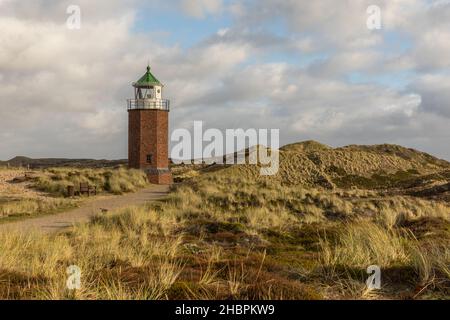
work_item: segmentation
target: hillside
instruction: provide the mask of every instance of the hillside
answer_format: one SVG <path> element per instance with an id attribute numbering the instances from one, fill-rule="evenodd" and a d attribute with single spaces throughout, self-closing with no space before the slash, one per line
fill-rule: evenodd
<path id="1" fill-rule="evenodd" d="M 0 299 L 147 299 L 218 299 L 229 300 L 304 299 L 448 299 L 450 295 L 450 204 L 442 201 L 449 190 L 449 164 L 420 152 L 396 146 L 352 146 L 334 149 L 312 141 L 284 146 L 280 152 L 280 172 L 274 177 L 261 177 L 257 165 L 222 166 L 216 165 L 172 165 L 172 171 L 177 182 L 166 199 L 140 206 L 132 205 L 116 212 L 100 212 L 88 224 L 76 225 L 70 232 L 45 235 L 0 233 Z M 46 169 L 51 175 L 39 184 L 48 191 L 79 177 L 72 169 Z M 72 293 L 66 289 L 66 267 L 73 265 L 83 266 L 83 278 L 88 289 Z M 370 290 L 366 287 L 367 267 L 376 264 L 382 271 L 382 290 Z M 106 175 L 85 172 L 85 176 L 94 184 Z M 131 182 L 137 178 L 125 173 Z"/>
<path id="2" fill-rule="evenodd" d="M 258 180 L 266 180 L 286 186 L 294 186 L 298 185 L 331 189 L 355 189 L 376 190 L 402 194 L 423 195 L 428 197 L 439 196 L 450 201 L 450 194 L 447 187 L 450 180 L 450 163 L 422 152 L 395 145 L 358 146 L 354 145 L 337 148 L 333 148 L 314 141 L 307 141 L 284 146 L 280 150 L 280 167 L 278 173 L 274 176 L 264 177 L 260 175 L 259 168 L 253 165 L 243 165 L 224 168 L 229 175 L 236 175 Z"/>

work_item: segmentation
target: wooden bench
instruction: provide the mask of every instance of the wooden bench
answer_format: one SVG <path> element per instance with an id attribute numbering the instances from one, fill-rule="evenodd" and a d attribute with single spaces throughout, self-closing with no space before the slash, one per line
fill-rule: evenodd
<path id="1" fill-rule="evenodd" d="M 91 186 L 87 183 L 80 183 L 80 195 L 87 194 L 89 197 L 91 194 L 96 195 L 97 193 L 97 187 L 95 186 Z"/>

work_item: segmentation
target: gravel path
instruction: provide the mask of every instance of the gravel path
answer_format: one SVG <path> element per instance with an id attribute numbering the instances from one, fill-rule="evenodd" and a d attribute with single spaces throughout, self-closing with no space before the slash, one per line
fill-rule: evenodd
<path id="1" fill-rule="evenodd" d="M 97 197 L 82 204 L 81 207 L 57 214 L 27 219 L 15 222 L 0 224 L 0 232 L 5 232 L 15 230 L 22 232 L 28 232 L 32 230 L 36 230 L 46 232 L 55 232 L 63 230 L 70 227 L 75 223 L 88 222 L 90 217 L 102 211 L 102 209 L 111 210 L 117 209 L 132 205 L 142 204 L 149 201 L 160 199 L 167 195 L 169 188 L 168 186 L 151 185 L 153 186 L 134 193 L 118 196 L 107 196 Z"/>

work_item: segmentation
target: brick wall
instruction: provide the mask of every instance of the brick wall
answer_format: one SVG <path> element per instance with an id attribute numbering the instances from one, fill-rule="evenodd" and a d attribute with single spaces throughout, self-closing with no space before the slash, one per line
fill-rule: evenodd
<path id="1" fill-rule="evenodd" d="M 165 184 L 170 184 L 172 180 L 170 173 L 166 171 L 169 165 L 168 156 L 168 116 L 169 112 L 161 110 L 129 110 L 129 128 L 128 155 L 130 168 L 142 169 L 153 173 L 149 173 L 149 178 L 152 183 Z M 152 156 L 152 162 L 148 163 L 147 158 L 148 154 Z M 160 170 L 159 174 L 158 172 L 150 169 Z"/>

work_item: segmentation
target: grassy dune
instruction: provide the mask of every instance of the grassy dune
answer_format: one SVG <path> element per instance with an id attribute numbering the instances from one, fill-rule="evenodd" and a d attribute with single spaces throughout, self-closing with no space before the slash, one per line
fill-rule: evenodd
<path id="1" fill-rule="evenodd" d="M 256 166 L 180 166 L 173 169 L 180 184 L 174 187 L 167 199 L 141 207 L 132 207 L 93 218 L 90 223 L 78 226 L 67 233 L 55 235 L 30 234 L 22 235 L 11 233 L 0 235 L 0 298 L 7 299 L 321 299 L 437 299 L 450 298 L 450 208 L 446 186 L 450 164 L 419 152 L 395 146 L 351 147 L 335 149 L 313 142 L 285 146 L 281 152 L 280 172 L 274 177 L 260 177 Z M 36 187 L 56 195 L 61 194 L 60 186 L 85 180 L 111 192 L 121 192 L 140 186 L 140 173 L 115 172 L 115 177 L 108 171 L 75 171 L 58 169 L 47 171 L 46 177 L 36 181 Z M 66 289 L 66 267 L 76 265 L 82 269 L 82 288 L 76 292 Z M 369 265 L 378 265 L 382 272 L 382 289 L 368 291 L 365 282 L 368 276 L 366 270 Z M 430 195 L 430 190 L 436 190 L 437 194 Z"/>
<path id="2" fill-rule="evenodd" d="M 120 194 L 128 192 L 133 192 L 146 186 L 148 182 L 144 172 L 138 170 L 121 168 L 117 169 L 78 169 L 57 168 L 53 169 L 47 169 L 43 171 L 44 174 L 37 177 L 33 185 L 35 189 L 57 196 L 61 196 L 65 195 L 68 185 L 72 185 L 77 188 L 80 183 L 88 183 L 93 186 L 97 186 L 98 192 L 106 192 L 116 194 Z"/>
<path id="3" fill-rule="evenodd" d="M 394 145 L 364 146 L 350 146 L 336 149 L 311 141 L 284 146 L 280 150 L 280 167 L 278 172 L 275 176 L 263 177 L 259 176 L 259 168 L 250 165 L 234 167 L 235 174 L 240 174 L 249 179 L 274 181 L 284 186 L 318 186 L 329 189 L 337 188 L 348 189 L 354 188 L 361 189 L 379 189 L 406 188 L 430 184 L 432 182 L 447 182 L 450 178 L 450 164 L 446 161 L 437 159 L 424 153 Z"/>
<path id="4" fill-rule="evenodd" d="M 56 235 L 26 235 L 8 234 L 0 235 L 0 298 L 67 299 L 284 299 L 369 298 L 449 298 L 450 275 L 449 271 L 450 259 L 450 207 L 444 203 L 403 196 L 379 196 L 378 191 L 360 190 L 327 190 L 308 187 L 282 186 L 276 181 L 256 181 L 233 174 L 235 168 L 229 168 L 195 177 L 183 184 L 177 186 L 166 200 L 142 207 L 133 207 L 95 218 L 89 224 L 77 226 L 71 233 Z M 383 290 L 368 292 L 365 287 L 366 268 L 374 263 L 382 268 Z M 82 269 L 82 289 L 75 292 L 66 289 L 66 267 L 74 264 Z"/>
<path id="5" fill-rule="evenodd" d="M 147 177 L 142 171 L 136 170 L 129 170 L 124 168 L 114 169 L 93 169 L 59 168 L 40 170 L 34 171 L 31 175 L 25 176 L 24 170 L 3 168 L 0 173 L 6 179 L 0 179 L 0 222 L 9 221 L 15 219 L 45 214 L 51 214 L 77 206 L 83 200 L 79 199 L 68 199 L 64 197 L 67 195 L 67 187 L 71 185 L 77 190 L 81 182 L 85 182 L 92 186 L 96 186 L 98 193 L 109 194 L 120 194 L 130 192 L 134 192 L 148 185 Z M 13 177 L 22 179 L 18 182 L 14 182 L 10 181 Z"/>

